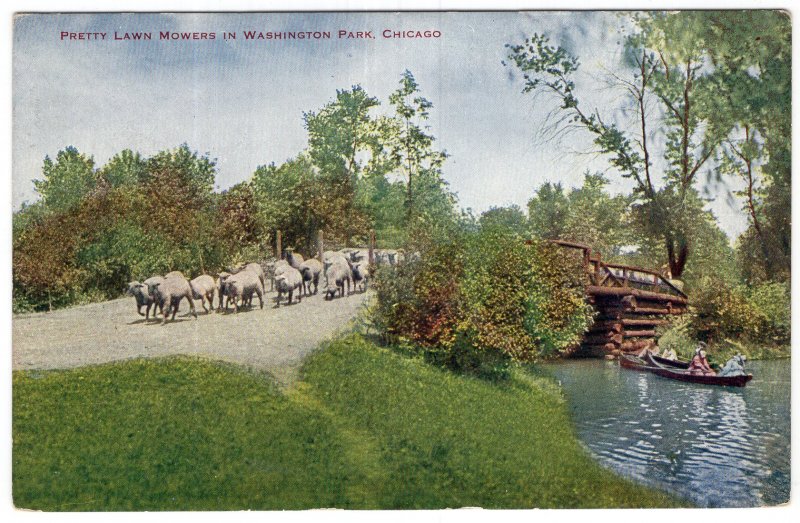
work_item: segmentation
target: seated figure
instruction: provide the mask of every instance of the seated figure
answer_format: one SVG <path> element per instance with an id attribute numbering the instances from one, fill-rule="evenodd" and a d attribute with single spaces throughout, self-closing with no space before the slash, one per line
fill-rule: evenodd
<path id="1" fill-rule="evenodd" d="M 669 360 L 674 361 L 678 359 L 676 353 L 674 349 L 670 347 L 670 348 L 666 349 L 662 352 L 661 357 Z"/>
<path id="2" fill-rule="evenodd" d="M 746 375 L 744 367 L 744 364 L 747 358 L 738 353 L 732 357 L 728 360 L 720 373 L 720 376 L 741 376 Z"/>
<path id="3" fill-rule="evenodd" d="M 706 358 L 705 343 L 701 342 L 696 348 L 694 357 L 692 359 L 688 368 L 688 371 L 693 374 L 708 375 L 712 376 L 716 374 L 711 368 Z"/>

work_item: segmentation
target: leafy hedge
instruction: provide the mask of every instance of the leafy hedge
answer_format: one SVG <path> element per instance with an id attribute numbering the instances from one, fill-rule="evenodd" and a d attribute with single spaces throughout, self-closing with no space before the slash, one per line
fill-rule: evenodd
<path id="1" fill-rule="evenodd" d="M 402 265 L 395 270 L 379 271 L 376 281 L 377 303 L 372 309 L 371 320 L 387 342 L 418 346 L 426 355 L 443 364 L 462 370 L 493 374 L 513 361 L 524 362 L 555 354 L 578 343 L 591 319 L 592 309 L 585 303 L 579 268 L 543 242 L 528 245 L 508 228 L 490 225 L 476 232 L 464 232 L 433 244 L 424 252 L 419 260 Z"/>
<path id="2" fill-rule="evenodd" d="M 785 344 L 790 342 L 791 314 L 790 288 L 788 283 L 765 283 L 749 287 L 741 285 L 731 285 L 715 278 L 706 277 L 691 297 L 693 307 L 692 326 L 698 338 L 707 341 L 716 341 L 726 338 L 743 339 L 763 343 Z"/>

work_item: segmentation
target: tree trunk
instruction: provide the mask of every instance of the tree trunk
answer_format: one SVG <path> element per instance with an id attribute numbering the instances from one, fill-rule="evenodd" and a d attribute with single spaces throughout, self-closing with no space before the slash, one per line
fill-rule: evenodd
<path id="1" fill-rule="evenodd" d="M 665 243 L 667 251 L 671 278 L 678 279 L 682 276 L 689 254 L 689 246 L 687 241 L 683 238 L 676 240 L 671 233 L 667 233 L 665 237 Z"/>

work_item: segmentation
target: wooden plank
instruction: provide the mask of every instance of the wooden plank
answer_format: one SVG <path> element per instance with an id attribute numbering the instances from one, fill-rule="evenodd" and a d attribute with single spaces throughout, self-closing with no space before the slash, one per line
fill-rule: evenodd
<path id="1" fill-rule="evenodd" d="M 602 331 L 618 333 L 622 331 L 623 322 L 617 321 L 597 321 L 591 326 L 590 331 Z"/>
<path id="2" fill-rule="evenodd" d="M 643 314 L 666 315 L 677 315 L 684 314 L 687 310 L 684 308 L 655 308 L 637 307 L 627 312 L 635 314 Z"/>
<path id="3" fill-rule="evenodd" d="M 649 346 L 653 346 L 656 344 L 651 340 L 640 340 L 636 341 L 628 340 L 630 341 L 625 341 L 620 345 L 620 349 L 627 352 L 636 351 L 640 351 L 644 348 Z"/>
<path id="4" fill-rule="evenodd" d="M 669 320 L 657 319 L 653 318 L 637 319 L 632 319 L 624 318 L 620 320 L 621 324 L 625 326 L 647 326 L 652 325 L 659 326 L 669 324 L 670 322 Z"/>
<path id="5" fill-rule="evenodd" d="M 664 316 L 685 314 L 686 309 L 682 307 L 666 308 L 636 307 L 634 308 L 611 307 L 600 309 L 601 317 L 611 315 L 623 317 L 633 315 L 657 315 Z"/>
<path id="6" fill-rule="evenodd" d="M 658 293 L 632 288 L 617 288 L 597 286 L 587 286 L 586 291 L 588 294 L 596 296 L 634 296 L 638 298 L 662 302 L 671 302 L 679 304 L 687 304 L 687 299 L 680 297 L 662 293 Z"/>
<path id="7" fill-rule="evenodd" d="M 626 330 L 624 333 L 624 337 L 628 338 L 635 337 L 655 337 L 656 335 L 655 330 L 629 330 L 631 331 Z"/>
<path id="8" fill-rule="evenodd" d="M 620 334 L 616 334 L 611 336 L 585 336 L 582 343 L 589 344 L 604 344 L 609 343 L 620 344 L 623 340 L 623 336 Z"/>
<path id="9" fill-rule="evenodd" d="M 584 349 L 594 350 L 600 352 L 600 351 L 605 352 L 610 352 L 620 350 L 618 346 L 614 344 L 609 343 L 607 344 L 583 344 L 580 346 Z"/>

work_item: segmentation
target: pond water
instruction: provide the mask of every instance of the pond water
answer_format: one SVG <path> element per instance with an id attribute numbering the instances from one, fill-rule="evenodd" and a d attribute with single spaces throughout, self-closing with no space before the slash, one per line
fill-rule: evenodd
<path id="1" fill-rule="evenodd" d="M 747 507 L 785 503 L 790 499 L 790 360 L 748 362 L 747 369 L 755 377 L 744 389 L 688 384 L 633 370 L 621 369 L 615 361 L 583 360 L 553 364 L 546 366 L 563 386 L 580 439 L 600 463 L 629 478 L 676 494 L 702 507 Z"/>

